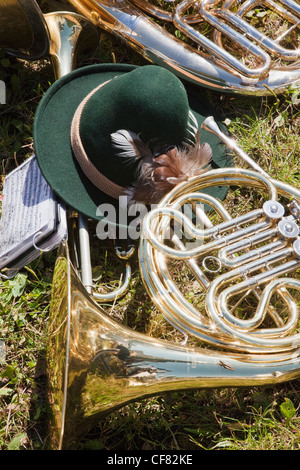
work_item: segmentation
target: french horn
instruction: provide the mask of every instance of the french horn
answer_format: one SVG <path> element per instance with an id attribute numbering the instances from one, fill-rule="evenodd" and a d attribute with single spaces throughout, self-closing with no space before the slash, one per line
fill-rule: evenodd
<path id="1" fill-rule="evenodd" d="M 128 403 L 165 392 L 215 387 L 237 387 L 280 383 L 300 377 L 299 291 L 300 287 L 300 190 L 270 177 L 230 138 L 222 133 L 212 117 L 203 122 L 205 129 L 216 134 L 250 169 L 238 168 L 211 170 L 177 186 L 154 208 L 147 213 L 143 220 L 138 252 L 140 271 L 145 289 L 159 312 L 183 337 L 182 343 L 154 338 L 124 326 L 105 311 L 102 303 L 111 300 L 114 304 L 130 284 L 130 260 L 135 253 L 134 249 L 119 251 L 119 257 L 124 259 L 126 274 L 124 282 L 116 291 L 107 295 L 98 293 L 92 283 L 89 231 L 86 223 L 80 215 L 72 218 L 73 229 L 70 241 L 62 244 L 54 272 L 49 331 L 48 375 L 49 381 L 49 396 L 52 413 L 49 446 L 55 449 L 68 449 L 99 420 Z M 246 188 L 259 193 L 261 207 L 233 217 L 224 205 L 210 195 L 208 189 L 216 185 Z M 186 295 L 183 284 L 174 280 L 171 273 L 181 272 L 187 269 L 199 292 L 193 302 Z"/>
<path id="2" fill-rule="evenodd" d="M 282 92 L 292 86 L 297 86 L 300 80 L 299 39 L 300 6 L 295 0 L 185 0 L 179 1 L 157 0 L 68 0 L 80 13 L 98 26 L 120 38 L 149 61 L 168 68 L 181 78 L 201 86 L 217 91 L 253 95 L 259 96 Z M 267 18 L 271 19 L 268 27 L 264 28 Z"/>

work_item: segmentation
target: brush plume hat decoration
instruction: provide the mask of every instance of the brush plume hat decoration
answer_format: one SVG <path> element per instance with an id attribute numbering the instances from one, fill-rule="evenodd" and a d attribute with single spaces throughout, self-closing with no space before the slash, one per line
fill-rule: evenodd
<path id="1" fill-rule="evenodd" d="M 117 204 L 120 196 L 127 196 L 127 200 L 146 204 L 158 203 L 161 198 L 177 184 L 212 168 L 231 166 L 232 162 L 224 147 L 215 136 L 201 129 L 201 122 L 211 114 L 220 122 L 219 117 L 202 95 L 200 90 L 184 84 L 172 72 L 155 65 L 136 66 L 127 64 L 98 64 L 77 69 L 55 82 L 44 95 L 36 111 L 33 136 L 36 156 L 43 175 L 57 195 L 70 206 L 92 219 L 101 220 L 105 215 L 98 210 L 99 205 L 106 203 Z M 220 200 L 227 194 L 224 187 L 209 188 Z"/>

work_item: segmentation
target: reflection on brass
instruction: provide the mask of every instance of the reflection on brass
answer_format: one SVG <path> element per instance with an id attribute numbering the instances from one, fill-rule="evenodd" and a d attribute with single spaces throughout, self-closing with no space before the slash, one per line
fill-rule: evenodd
<path id="1" fill-rule="evenodd" d="M 6 50 L 9 53 L 22 58 L 32 60 L 40 59 L 48 54 L 49 48 L 49 36 L 42 12 L 35 0 L 1 0 L 0 5 L 0 49 Z"/>
<path id="2" fill-rule="evenodd" d="M 68 73 L 76 67 L 77 57 L 88 50 L 94 49 L 98 43 L 98 34 L 96 28 L 86 19 L 81 15 L 71 12 L 64 12 L 60 11 L 46 14 L 45 19 L 50 34 L 51 40 L 49 52 L 55 73 L 55 77 L 58 78 Z"/>
<path id="3" fill-rule="evenodd" d="M 300 247 L 299 231 L 300 211 L 300 190 L 271 178 L 218 129 L 213 120 L 209 119 L 203 124 L 207 130 L 216 134 L 244 162 L 251 166 L 249 171 L 240 168 L 213 170 L 177 186 L 144 219 L 139 252 L 140 269 L 147 292 L 163 316 L 187 338 L 191 336 L 209 344 L 210 348 L 186 346 L 153 338 L 135 331 L 112 319 L 96 301 L 106 301 L 123 294 L 130 283 L 130 260 L 133 250 L 123 251 L 117 247 L 118 254 L 126 264 L 125 282 L 112 296 L 95 295 L 91 281 L 91 269 L 80 269 L 78 253 L 88 258 L 89 252 L 86 221 L 79 215 L 80 235 L 74 221 L 68 238 L 72 246 L 72 262 L 67 241 L 61 244 L 54 272 L 48 334 L 47 371 L 51 414 L 48 446 L 53 449 L 70 449 L 75 442 L 103 417 L 130 402 L 166 392 L 202 388 L 276 384 L 300 377 L 300 337 L 297 331 L 299 316 L 297 301 L 289 291 L 299 291 Z M 53 63 L 57 78 L 72 70 L 75 56 L 72 51 L 78 44 L 79 23 L 59 12 L 45 16 L 52 38 Z M 217 185 L 243 186 L 264 191 L 268 197 L 262 207 L 238 217 L 232 217 L 221 203 L 209 195 L 209 187 Z M 198 284 L 199 290 L 206 293 L 205 308 L 201 311 L 182 295 L 170 273 L 172 260 L 185 263 Z M 257 308 L 251 318 L 235 317 L 235 312 L 246 297 L 252 294 L 257 301 Z M 169 221 L 183 223 L 197 245 L 186 246 L 175 231 L 165 244 L 165 235 L 177 227 Z M 191 204 L 201 224 L 200 228 L 181 215 L 180 208 L 186 204 Z M 276 293 L 287 312 L 282 319 L 271 300 Z M 222 219 L 215 225 L 200 205 L 205 205 Z M 267 329 L 263 323 L 267 315 L 274 325 Z M 97 12 L 93 11 L 91 18 L 99 20 Z M 241 295 L 241 300 L 232 301 L 236 294 Z M 288 203 L 283 205 L 280 198 L 288 199 Z M 116 27 L 121 26 L 109 16 Z M 79 239 L 80 249 L 75 247 Z"/>
<path id="4" fill-rule="evenodd" d="M 171 70 L 181 77 L 198 85 L 207 87 L 217 91 L 256 95 L 266 95 L 273 92 L 280 93 L 293 84 L 300 83 L 300 60 L 299 33 L 300 7 L 298 3 L 292 0 L 283 0 L 279 2 L 271 0 L 224 0 L 220 3 L 215 0 L 184 0 L 175 3 L 163 2 L 164 8 L 144 0 L 68 0 L 78 11 L 98 26 L 123 39 L 133 48 L 148 60 Z M 262 27 L 255 29 L 248 17 L 257 10 L 261 16 L 266 15 L 264 20 L 272 15 L 279 19 L 275 27 L 270 27 L 274 36 L 273 40 L 261 31 Z M 210 37 L 205 33 L 208 29 L 212 30 Z"/>
<path id="5" fill-rule="evenodd" d="M 38 5 L 35 0 L 3 0 L 0 5 L 0 48 L 18 57 L 30 60 L 35 60 L 50 55 L 56 79 L 73 70 L 76 66 L 77 59 L 80 55 L 92 50 L 98 45 L 99 35 L 96 29 L 89 20 L 77 13 L 66 11 L 59 11 L 50 13 L 43 15 Z"/>
<path id="6" fill-rule="evenodd" d="M 49 328 L 48 369 L 48 379 L 50 383 L 50 400 L 52 416 L 49 446 L 53 449 L 69 449 L 76 440 L 85 433 L 104 416 L 132 401 L 168 391 L 215 387 L 273 384 L 296 378 L 300 375 L 299 351 L 291 356 L 278 352 L 270 356 L 250 354 L 245 356 L 241 353 L 218 352 L 206 349 L 191 348 L 146 336 L 121 325 L 109 317 L 100 306 L 95 303 L 84 288 L 69 259 L 68 246 L 63 244 L 55 266 Z"/>

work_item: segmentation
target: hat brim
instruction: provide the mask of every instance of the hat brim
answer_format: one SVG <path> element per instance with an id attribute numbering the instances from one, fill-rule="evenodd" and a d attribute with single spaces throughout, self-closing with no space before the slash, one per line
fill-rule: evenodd
<path id="1" fill-rule="evenodd" d="M 43 176 L 54 191 L 66 204 L 89 218 L 100 221 L 104 216 L 98 208 L 102 204 L 116 204 L 116 201 L 97 188 L 87 179 L 73 155 L 70 140 L 70 132 L 73 116 L 80 102 L 97 86 L 115 77 L 129 72 L 139 66 L 127 64 L 97 64 L 78 69 L 66 75 L 53 84 L 45 94 L 39 104 L 35 116 L 33 131 L 35 153 Z M 213 115 L 220 126 L 226 132 L 216 112 L 204 98 L 191 86 L 185 85 L 189 100 L 190 108 L 197 120 L 200 130 L 202 121 L 208 116 Z M 232 166 L 232 158 L 226 154 L 226 150 L 217 137 L 201 128 L 200 133 L 200 142 L 208 142 L 212 148 L 213 161 L 211 166 L 215 168 Z M 226 197 L 227 188 L 219 187 L 208 188 L 207 192 L 221 200 Z"/>

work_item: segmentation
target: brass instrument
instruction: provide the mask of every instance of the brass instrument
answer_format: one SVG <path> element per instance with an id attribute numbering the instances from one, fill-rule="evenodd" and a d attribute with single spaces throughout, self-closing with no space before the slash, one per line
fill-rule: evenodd
<path id="1" fill-rule="evenodd" d="M 145 0 L 68 0 L 80 13 L 98 26 L 122 39 L 148 60 L 171 70 L 181 78 L 216 91 L 254 95 L 259 96 L 282 92 L 290 86 L 299 84 L 300 74 L 300 54 L 299 41 L 300 7 L 295 0 L 240 0 L 183 0 L 179 2 L 160 2 L 160 6 Z M 272 19 L 269 25 L 269 32 L 262 32 L 267 18 Z M 255 27 L 261 18 L 259 28 Z"/>
<path id="2" fill-rule="evenodd" d="M 98 32 L 91 22 L 81 15 L 75 12 L 69 11 L 59 11 L 43 14 L 35 0 L 2 0 L 0 7 L 0 50 L 2 49 L 14 56 L 29 60 L 35 60 L 50 56 L 56 79 L 76 68 L 77 61 L 79 56 L 88 50 L 90 51 L 97 46 L 99 38 Z"/>
<path id="3" fill-rule="evenodd" d="M 140 262 L 145 285 L 154 302 L 172 324 L 192 335 L 217 347 L 225 347 L 233 351 L 260 354 L 270 354 L 268 361 L 272 361 L 272 355 L 282 351 L 298 354 L 300 335 L 293 333 L 299 321 L 297 301 L 289 294 L 289 289 L 299 291 L 300 245 L 299 229 L 300 213 L 300 190 L 267 177 L 263 169 L 259 172 L 240 168 L 210 171 L 201 178 L 191 179 L 187 185 L 176 187 L 154 210 L 147 214 L 144 221 L 140 249 Z M 215 184 L 261 188 L 269 194 L 261 207 L 233 218 L 214 198 L 201 192 Z M 178 287 L 170 280 L 169 265 L 171 259 L 188 262 L 195 277 L 206 294 L 204 314 L 185 300 Z M 187 203 L 201 205 L 196 210 L 203 211 L 201 204 L 207 204 L 211 210 L 220 215 L 221 222 L 213 226 L 204 213 L 199 215 L 200 228 L 196 227 L 180 210 Z M 170 241 L 174 246 L 165 243 L 166 234 L 170 233 L 170 219 L 181 224 L 194 242 L 185 247 L 176 233 Z M 221 133 L 212 118 L 208 118 L 202 125 L 217 135 L 243 158 L 244 154 L 227 136 Z M 250 303 L 252 312 L 249 318 L 240 317 L 238 296 L 242 297 L 251 295 L 257 298 L 257 309 L 253 298 Z M 280 296 L 287 311 L 283 320 L 270 301 L 275 292 Z M 268 314 L 274 323 L 268 330 L 261 327 Z M 206 272 L 214 273 L 212 280 L 207 278 Z M 229 301 L 235 297 L 236 306 Z M 281 199 L 290 201 L 284 204 Z M 291 273 L 295 277 L 286 277 Z"/>
<path id="4" fill-rule="evenodd" d="M 44 57 L 50 52 L 53 61 L 67 54 L 54 48 L 60 47 L 61 27 L 65 36 L 70 35 L 69 45 L 64 39 L 64 47 L 80 50 L 75 43 L 83 44 L 82 37 L 90 36 L 89 45 L 94 38 L 91 23 L 123 39 L 130 46 L 148 60 L 171 70 L 181 78 L 216 91 L 254 95 L 259 96 L 283 92 L 291 86 L 298 86 L 300 79 L 300 52 L 299 43 L 300 5 L 294 0 L 246 0 L 222 0 L 221 4 L 215 0 L 183 0 L 170 6 L 170 2 L 166 2 L 166 8 L 159 7 L 145 0 L 67 0 L 80 14 L 68 11 L 56 12 L 43 15 L 35 0 L 4 0 L 1 5 L 0 30 L 0 47 L 15 55 L 32 60 Z M 275 17 L 268 28 L 279 33 L 276 37 L 270 37 L 250 22 L 253 9 L 257 10 L 260 16 L 255 21 L 261 17 Z M 16 22 L 18 22 L 18 35 L 15 35 Z M 82 29 L 90 34 L 81 34 Z M 56 33 L 57 39 L 52 39 Z"/>
<path id="5" fill-rule="evenodd" d="M 78 57 L 88 50 L 89 51 L 97 46 L 98 42 L 98 33 L 92 23 L 82 16 L 74 12 L 62 11 L 44 14 L 44 16 L 50 36 L 50 44 L 49 53 L 55 73 L 55 78 L 59 78 L 72 70 L 76 68 Z"/>
<path id="6" fill-rule="evenodd" d="M 212 170 L 177 186 L 154 208 L 144 216 L 139 247 L 139 264 L 145 288 L 157 309 L 185 337 L 182 344 L 153 338 L 130 329 L 109 316 L 101 305 L 101 298 L 94 289 L 88 259 L 90 255 L 87 227 L 80 216 L 78 228 L 83 231 L 76 249 L 85 264 L 83 270 L 72 261 L 73 245 L 63 244 L 55 266 L 49 331 L 50 341 L 48 361 L 48 375 L 50 383 L 50 400 L 53 416 L 49 446 L 55 449 L 66 449 L 102 417 L 130 402 L 172 390 L 183 390 L 200 388 L 276 384 L 300 377 L 300 335 L 297 331 L 299 321 L 300 253 L 300 190 L 271 178 L 227 136 L 221 133 L 211 117 L 203 123 L 206 129 L 217 134 L 251 169 L 239 168 Z M 208 188 L 215 185 L 240 186 L 263 193 L 263 206 L 232 218 L 225 206 L 208 194 Z M 187 268 L 198 287 L 198 297 L 205 297 L 201 307 L 187 299 L 182 290 L 184 286 L 172 279 L 172 262 L 182 263 L 174 269 L 178 273 Z M 126 291 L 131 272 L 127 272 L 125 283 L 110 298 L 115 300 Z M 203 346 L 187 346 L 187 340 L 194 339 Z M 133 252 L 120 254 L 129 264 Z M 191 207 L 192 215 L 187 215 L 183 210 L 187 206 Z"/>

